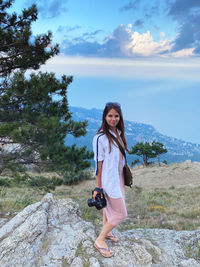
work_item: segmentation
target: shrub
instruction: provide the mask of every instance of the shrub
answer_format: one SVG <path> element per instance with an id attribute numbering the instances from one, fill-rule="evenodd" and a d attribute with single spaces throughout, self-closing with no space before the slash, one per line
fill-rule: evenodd
<path id="1" fill-rule="evenodd" d="M 36 176 L 34 177 L 30 177 L 27 181 L 27 185 L 33 187 L 38 187 L 45 190 L 45 191 L 54 190 L 55 190 L 55 180 L 43 177 L 44 176 Z"/>
<path id="2" fill-rule="evenodd" d="M 63 179 L 57 177 L 53 177 L 51 180 L 54 185 L 55 186 L 59 186 L 63 184 Z"/>
<path id="3" fill-rule="evenodd" d="M 13 175 L 12 184 L 16 185 L 25 183 L 25 181 L 30 177 L 25 173 L 19 173 L 15 172 Z"/>
<path id="4" fill-rule="evenodd" d="M 80 182 L 84 180 L 87 180 L 92 178 L 91 175 L 92 174 L 88 171 L 86 171 L 82 170 L 84 171 L 74 172 L 66 172 L 64 176 L 64 179 L 63 184 L 67 185 L 78 184 L 76 183 Z"/>
<path id="5" fill-rule="evenodd" d="M 11 182 L 9 179 L 5 178 L 1 178 L 0 181 L 0 186 L 6 186 L 6 187 L 10 186 Z"/>

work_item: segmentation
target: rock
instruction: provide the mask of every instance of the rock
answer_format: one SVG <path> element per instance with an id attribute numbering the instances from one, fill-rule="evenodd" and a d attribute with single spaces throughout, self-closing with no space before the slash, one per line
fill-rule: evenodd
<path id="1" fill-rule="evenodd" d="M 108 267 L 112 266 L 119 267 L 173 267 L 177 266 L 182 267 L 200 267 L 200 263 L 197 261 L 199 249 L 200 233 L 200 227 L 195 231 L 177 231 L 162 229 L 135 229 L 123 232 L 118 232 L 115 228 L 115 232 L 120 238 L 120 243 L 113 243 L 108 241 L 109 246 L 116 254 L 111 258 L 103 258 L 93 245 L 96 235 L 96 229 L 92 224 L 83 220 L 77 204 L 70 199 L 54 199 L 52 194 L 48 194 L 39 202 L 31 205 L 27 207 L 8 222 L 0 228 L 0 266 L 3 267 L 46 267 L 60 267 L 64 266 L 81 267 L 85 266 L 96 267 Z M 187 247 L 191 248 L 192 253 L 188 254 Z"/>
<path id="2" fill-rule="evenodd" d="M 89 261 L 90 267 L 100 267 L 100 265 L 97 259 L 93 257 L 89 259 Z"/>
<path id="3" fill-rule="evenodd" d="M 178 266 L 183 267 L 199 267 L 199 263 L 198 263 L 193 259 L 187 259 L 189 260 L 185 260 L 181 261 L 180 265 Z"/>
<path id="4" fill-rule="evenodd" d="M 6 218 L 0 218 L 0 227 L 2 227 L 7 221 L 8 223 L 8 219 Z"/>
<path id="5" fill-rule="evenodd" d="M 83 267 L 83 263 L 80 257 L 76 257 L 76 259 L 75 257 L 71 265 L 69 266 L 74 267 Z"/>

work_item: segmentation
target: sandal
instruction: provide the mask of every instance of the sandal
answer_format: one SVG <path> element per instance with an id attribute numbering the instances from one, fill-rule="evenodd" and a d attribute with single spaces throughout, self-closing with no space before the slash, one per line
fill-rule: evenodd
<path id="1" fill-rule="evenodd" d="M 114 254 L 114 252 L 110 252 L 112 251 L 108 248 L 109 249 L 103 248 L 98 247 L 94 242 L 94 247 L 99 251 L 102 256 L 108 258 L 113 256 Z M 110 253 L 111 254 L 107 254 L 102 251 L 106 251 Z"/>
<path id="2" fill-rule="evenodd" d="M 119 242 L 119 238 L 116 236 L 112 234 L 109 235 L 108 236 L 107 234 L 106 239 L 109 239 L 114 242 Z"/>

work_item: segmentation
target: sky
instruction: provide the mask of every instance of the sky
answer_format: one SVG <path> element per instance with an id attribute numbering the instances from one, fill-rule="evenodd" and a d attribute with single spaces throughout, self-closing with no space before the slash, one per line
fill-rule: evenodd
<path id="1" fill-rule="evenodd" d="M 73 75 L 74 79 L 68 90 L 69 105 L 78 107 L 103 109 L 106 102 L 120 102 L 125 120 L 150 124 L 156 128 L 160 133 L 187 141 L 200 144 L 200 122 L 199 118 L 200 110 L 200 73 L 200 0 L 192 0 L 105 0 L 16 0 L 11 10 L 20 13 L 23 8 L 28 7 L 35 3 L 38 9 L 38 20 L 32 24 L 33 35 L 43 34 L 49 31 L 53 33 L 53 43 L 58 43 L 60 47 L 60 54 L 48 61 L 42 66 L 41 71 L 54 71 L 59 78 L 62 74 Z"/>

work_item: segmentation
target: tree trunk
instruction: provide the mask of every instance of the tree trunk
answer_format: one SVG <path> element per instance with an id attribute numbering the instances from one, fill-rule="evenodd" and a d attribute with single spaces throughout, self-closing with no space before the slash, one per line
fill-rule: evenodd
<path id="1" fill-rule="evenodd" d="M 0 176 L 5 168 L 2 166 L 0 166 Z"/>
<path id="2" fill-rule="evenodd" d="M 160 167 L 160 154 L 158 154 L 158 163 Z"/>
<path id="3" fill-rule="evenodd" d="M 147 166 L 147 157 L 148 156 L 144 155 L 143 156 L 144 165 Z"/>

